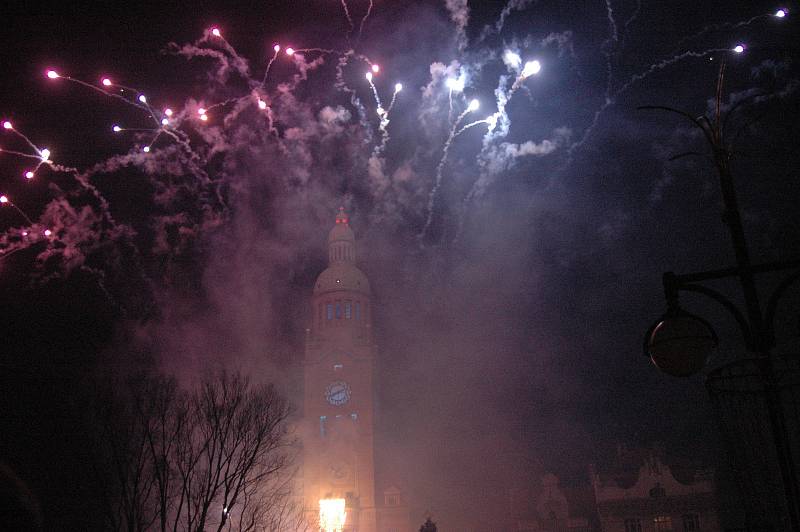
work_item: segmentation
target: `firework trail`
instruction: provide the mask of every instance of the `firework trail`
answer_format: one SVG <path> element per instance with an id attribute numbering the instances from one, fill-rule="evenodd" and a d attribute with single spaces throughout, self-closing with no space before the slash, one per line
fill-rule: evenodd
<path id="1" fill-rule="evenodd" d="M 266 85 L 270 70 L 273 64 L 277 58 L 282 46 L 278 44 L 273 45 L 273 55 L 269 61 L 266 68 L 265 73 L 262 80 L 260 84 L 262 88 Z"/>
<path id="2" fill-rule="evenodd" d="M 760 20 L 773 16 L 780 16 L 776 14 L 759 14 L 745 20 L 733 23 L 722 23 L 709 25 L 704 27 L 694 34 L 681 38 L 676 45 L 676 50 L 680 50 L 684 44 L 695 40 L 711 32 L 727 30 L 732 30 L 748 26 Z M 779 12 L 786 12 L 783 10 L 779 10 Z"/>
<path id="3" fill-rule="evenodd" d="M 359 26 L 358 35 L 357 33 L 356 44 L 360 41 L 366 21 L 369 17 L 373 8 L 373 0 L 369 0 L 368 8 L 365 14 L 361 20 Z"/>
<path id="4" fill-rule="evenodd" d="M 350 33 L 354 30 L 354 23 L 349 11 L 348 4 L 347 6 L 346 0 L 340 0 L 341 2 L 342 7 L 350 28 L 347 34 L 349 38 Z"/>
<path id="5" fill-rule="evenodd" d="M 603 112 L 615 103 L 617 98 L 628 90 L 635 84 L 653 74 L 686 59 L 697 58 L 703 58 L 715 53 L 726 52 L 731 52 L 731 49 L 718 48 L 714 48 L 698 52 L 696 51 L 687 51 L 670 58 L 660 61 L 651 65 L 641 73 L 635 74 L 609 96 L 594 114 L 592 121 L 588 127 L 584 130 L 584 133 L 580 140 L 571 145 L 568 150 L 570 156 L 576 150 L 583 146 L 595 129 Z"/>
<path id="6" fill-rule="evenodd" d="M 422 244 L 432 223 L 434 214 L 435 201 L 442 183 L 443 177 L 443 170 L 446 164 L 448 153 L 453 141 L 460 132 L 459 127 L 461 123 L 468 114 L 475 111 L 479 108 L 479 104 L 478 100 L 472 100 L 467 107 L 458 117 L 452 127 L 449 135 L 443 147 L 443 154 L 437 166 L 433 188 L 429 194 L 427 209 L 427 217 L 426 222 L 422 230 L 417 237 L 419 242 Z"/>

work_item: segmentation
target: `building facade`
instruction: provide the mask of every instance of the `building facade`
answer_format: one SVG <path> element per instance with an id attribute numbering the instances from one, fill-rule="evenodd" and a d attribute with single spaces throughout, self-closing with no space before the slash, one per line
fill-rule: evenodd
<path id="1" fill-rule="evenodd" d="M 713 475 L 708 472 L 696 472 L 692 477 L 682 482 L 678 480 L 671 469 L 665 465 L 657 453 L 651 452 L 645 456 L 637 474 L 630 481 L 608 478 L 593 472 L 591 481 L 602 531 L 607 532 L 720 532 L 720 527 Z"/>
<path id="2" fill-rule="evenodd" d="M 376 470 L 374 446 L 375 422 L 375 348 L 372 337 L 372 315 L 370 284 L 365 274 L 357 267 L 355 238 L 346 213 L 341 208 L 328 235 L 329 266 L 317 278 L 312 295 L 310 324 L 307 334 L 303 367 L 304 381 L 303 425 L 303 495 L 306 511 L 311 521 L 319 514 L 321 500 L 344 500 L 346 513 L 344 530 L 348 532 L 408 532 L 410 528 L 407 508 L 401 490 L 391 486 L 376 498 Z"/>

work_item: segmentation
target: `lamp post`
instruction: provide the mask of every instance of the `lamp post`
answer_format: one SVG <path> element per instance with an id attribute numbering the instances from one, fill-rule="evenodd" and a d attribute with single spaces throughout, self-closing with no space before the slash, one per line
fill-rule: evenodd
<path id="1" fill-rule="evenodd" d="M 647 331 L 644 342 L 645 352 L 657 367 L 670 375 L 684 377 L 700 372 L 718 341 L 710 323 L 681 309 L 679 298 L 680 292 L 692 292 L 706 296 L 722 306 L 732 314 L 741 330 L 745 346 L 752 357 L 746 361 L 757 369 L 755 377 L 758 381 L 757 393 L 763 395 L 768 427 L 780 476 L 785 512 L 784 525 L 794 532 L 800 532 L 800 492 L 793 446 L 787 426 L 787 418 L 780 379 L 783 368 L 772 352 L 775 345 L 774 321 L 778 302 L 792 284 L 800 279 L 800 260 L 782 261 L 753 265 L 750 259 L 730 168 L 731 148 L 725 135 L 728 118 L 745 100 L 739 102 L 722 117 L 720 110 L 725 65 L 723 61 L 718 78 L 716 97 L 716 111 L 713 119 L 703 116 L 696 118 L 685 112 L 666 107 L 648 106 L 643 109 L 658 109 L 677 113 L 688 119 L 702 132 L 712 152 L 712 158 L 718 175 L 724 205 L 723 220 L 728 228 L 737 264 L 731 268 L 683 274 L 668 272 L 663 275 L 663 284 L 668 311 Z M 724 294 L 700 283 L 707 281 L 736 277 L 740 284 L 745 305 L 744 313 Z M 756 275 L 776 272 L 788 273 L 771 294 L 763 311 L 756 286 Z M 713 397 L 716 383 L 727 376 L 724 366 L 710 373 L 705 383 Z M 746 443 L 737 441 L 734 446 Z"/>

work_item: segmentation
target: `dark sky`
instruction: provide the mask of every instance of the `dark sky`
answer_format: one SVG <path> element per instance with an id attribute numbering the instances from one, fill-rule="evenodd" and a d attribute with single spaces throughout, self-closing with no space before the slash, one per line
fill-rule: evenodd
<path id="1" fill-rule="evenodd" d="M 664 311 L 660 274 L 726 267 L 733 262 L 713 168 L 704 157 L 668 161 L 675 154 L 706 149 L 701 138 L 675 115 L 635 109 L 648 104 L 675 106 L 696 115 L 711 113 L 719 64 L 727 60 L 724 108 L 751 94 L 759 95 L 734 118 L 730 131 L 740 129 L 733 166 L 751 251 L 758 262 L 797 255 L 800 224 L 798 209 L 798 83 L 795 9 L 769 2 L 525 1 L 498 2 L 376 1 L 367 18 L 368 1 L 348 0 L 352 29 L 338 0 L 299 2 L 71 2 L 58 7 L 15 2 L 0 8 L 0 115 L 69 171 L 42 167 L 30 183 L 21 177 L 32 161 L 0 152 L 0 187 L 35 223 L 31 229 L 8 204 L 0 210 L 0 300 L 2 304 L 2 460 L 27 481 L 47 516 L 80 520 L 81 438 L 70 401 L 88 374 L 117 374 L 148 360 L 188 381 L 212 367 L 240 367 L 259 380 L 276 381 L 293 400 L 298 398 L 297 371 L 312 281 L 325 266 L 325 236 L 339 204 L 350 210 L 362 265 L 376 292 L 380 379 L 379 454 L 411 493 L 415 520 L 428 508 L 448 531 L 504 511 L 506 489 L 550 470 L 567 478 L 584 476 L 587 464 L 618 440 L 637 446 L 661 440 L 669 452 L 714 464 L 717 446 L 712 413 L 700 376 L 679 381 L 662 375 L 640 354 L 643 332 Z M 157 116 L 170 106 L 181 143 L 163 134 L 148 155 L 141 152 L 152 133 L 112 132 L 110 127 L 153 128 L 147 112 L 64 79 L 45 79 L 48 67 L 96 86 L 102 75 L 145 93 Z M 542 63 L 542 72 L 520 82 L 491 132 L 484 122 L 468 128 L 444 150 L 453 124 L 474 97 L 481 109 L 464 115 L 461 126 L 497 113 L 518 74 L 502 60 L 506 50 Z M 713 323 L 723 342 L 710 367 L 723 363 L 740 350 L 730 317 L 700 301 L 687 300 L 687 306 Z M 368 82 L 366 58 L 382 67 L 373 82 L 386 109 L 396 82 L 403 83 L 383 133 Z M 274 44 L 320 50 L 276 58 L 264 87 L 260 86 Z M 0 148 L 32 153 L 21 140 L 3 129 Z M 463 75 L 464 91 L 449 93 L 444 80 Z M 337 81 L 337 60 L 355 46 Z M 210 108 L 207 124 L 196 119 L 198 107 Z M 778 7 L 790 8 L 788 18 L 770 16 Z M 789 334 L 781 334 L 779 350 L 793 344 Z M 748 47 L 742 55 L 728 51 L 739 42 Z M 224 40 L 206 32 L 216 25 Z M 717 286 L 736 295 L 735 284 Z"/>

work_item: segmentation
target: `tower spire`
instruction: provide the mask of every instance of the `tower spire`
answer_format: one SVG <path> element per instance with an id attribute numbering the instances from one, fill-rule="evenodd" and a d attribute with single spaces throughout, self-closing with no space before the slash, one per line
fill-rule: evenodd
<path id="1" fill-rule="evenodd" d="M 329 264 L 333 265 L 337 263 L 348 263 L 355 264 L 356 260 L 355 247 L 355 237 L 349 225 L 349 217 L 343 207 L 340 207 L 335 218 L 335 225 L 331 230 L 328 237 L 329 257 Z"/>

